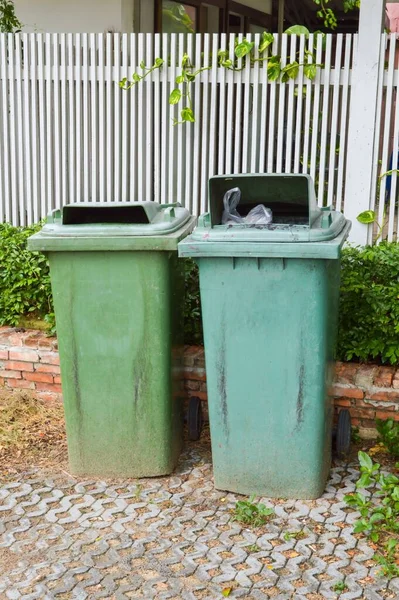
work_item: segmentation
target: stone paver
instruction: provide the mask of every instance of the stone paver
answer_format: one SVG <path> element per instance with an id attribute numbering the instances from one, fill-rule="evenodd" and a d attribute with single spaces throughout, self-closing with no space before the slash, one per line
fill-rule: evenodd
<path id="1" fill-rule="evenodd" d="M 170 477 L 119 482 L 81 481 L 58 474 L 50 477 L 39 472 L 27 473 L 17 481 L 0 483 L 0 597 L 8 600 L 59 599 L 209 600 L 223 599 L 222 589 L 232 588 L 229 598 L 263 599 L 322 600 L 327 598 L 382 600 L 399 598 L 399 580 L 387 581 L 377 576 L 372 549 L 353 534 L 352 524 L 356 516 L 344 505 L 343 496 L 353 490 L 358 474 L 356 468 L 343 465 L 334 467 L 324 496 L 316 501 L 263 501 L 275 509 L 275 515 L 265 527 L 255 530 L 245 528 L 233 520 L 232 513 L 238 496 L 214 490 L 209 450 L 193 446 L 185 453 L 175 474 Z M 334 591 L 334 586 L 344 580 L 347 589 L 340 595 Z"/>

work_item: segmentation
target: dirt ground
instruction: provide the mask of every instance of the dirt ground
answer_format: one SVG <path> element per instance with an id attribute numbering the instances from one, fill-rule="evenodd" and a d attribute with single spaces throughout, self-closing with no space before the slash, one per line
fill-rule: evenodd
<path id="1" fill-rule="evenodd" d="M 44 472 L 51 473 L 63 473 L 68 475 L 68 460 L 65 423 L 63 406 L 57 402 L 51 403 L 42 401 L 36 398 L 29 392 L 8 392 L 0 388 L 0 480 L 15 479 L 15 475 L 37 468 Z M 199 441 L 192 444 L 210 454 L 210 440 L 209 425 L 205 422 Z"/>
<path id="2" fill-rule="evenodd" d="M 39 468 L 45 470 L 60 470 L 67 469 L 67 449 L 63 406 L 58 403 L 48 403 L 37 399 L 29 392 L 9 392 L 0 389 L 0 478 L 6 478 L 33 468 Z"/>

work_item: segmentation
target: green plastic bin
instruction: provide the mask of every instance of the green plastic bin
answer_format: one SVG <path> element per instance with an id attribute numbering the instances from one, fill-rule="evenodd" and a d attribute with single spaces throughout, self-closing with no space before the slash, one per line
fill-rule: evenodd
<path id="1" fill-rule="evenodd" d="M 177 256 L 177 243 L 193 229 L 195 219 L 179 204 L 161 205 L 154 202 L 129 203 L 87 203 L 71 204 L 50 214 L 43 229 L 27 241 L 30 250 L 44 252 L 49 258 L 51 279 L 57 326 L 70 467 L 72 473 L 78 475 L 125 477 L 157 476 L 171 473 L 176 465 L 182 443 L 182 414 L 179 396 L 179 382 L 174 374 L 183 347 L 181 319 L 184 288 Z"/>
<path id="2" fill-rule="evenodd" d="M 179 244 L 179 256 L 195 258 L 199 266 L 209 410 L 215 486 L 222 490 L 273 497 L 316 498 L 322 494 L 330 468 L 332 427 L 332 401 L 327 394 L 333 371 L 333 358 L 338 311 L 341 249 L 350 229 L 350 224 L 341 213 L 317 207 L 312 179 L 304 175 L 261 175 L 222 176 L 211 178 L 209 185 L 210 212 L 202 216 L 194 233 Z M 269 225 L 221 225 L 224 193 L 237 186 L 243 194 L 237 211 L 244 216 L 258 203 L 273 209 L 273 223 Z"/>

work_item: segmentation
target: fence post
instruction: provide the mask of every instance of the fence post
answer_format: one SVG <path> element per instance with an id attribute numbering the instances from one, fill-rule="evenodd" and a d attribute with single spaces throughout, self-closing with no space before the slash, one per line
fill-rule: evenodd
<path id="1" fill-rule="evenodd" d="M 352 230 L 348 241 L 364 246 L 367 242 L 368 227 L 355 220 L 359 213 L 370 208 L 372 195 L 376 193 L 372 186 L 372 181 L 374 150 L 374 144 L 379 142 L 375 138 L 377 111 L 377 100 L 380 66 L 380 48 L 382 37 L 383 20 L 385 0 L 362 0 L 361 4 L 357 50 L 353 67 L 348 134 L 344 213 L 352 222 Z"/>

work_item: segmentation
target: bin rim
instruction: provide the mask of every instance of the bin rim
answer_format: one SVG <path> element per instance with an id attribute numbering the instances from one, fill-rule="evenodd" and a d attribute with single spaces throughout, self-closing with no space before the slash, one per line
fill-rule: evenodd
<path id="1" fill-rule="evenodd" d="M 119 237 L 164 236 L 175 232 L 190 220 L 190 212 L 179 203 L 163 204 L 152 201 L 141 201 L 139 202 L 116 202 L 98 203 L 92 202 L 70 203 L 61 208 L 50 211 L 47 217 L 46 222 L 40 232 L 40 236 L 44 238 L 76 238 Z M 144 215 L 148 222 L 103 222 L 98 218 L 99 222 L 64 224 L 64 214 L 72 209 L 76 212 L 100 212 L 120 210 L 121 211 L 140 209 L 142 216 Z"/>
<path id="2" fill-rule="evenodd" d="M 271 258 L 290 258 L 339 259 L 342 248 L 349 234 L 352 223 L 344 218 L 343 226 L 333 239 L 317 241 L 310 240 L 294 240 L 290 243 L 277 239 L 265 241 L 255 239 L 251 240 L 223 239 L 216 240 L 209 235 L 205 235 L 210 231 L 201 232 L 199 227 L 189 236 L 178 244 L 179 257 L 205 258 L 222 257 Z"/>

